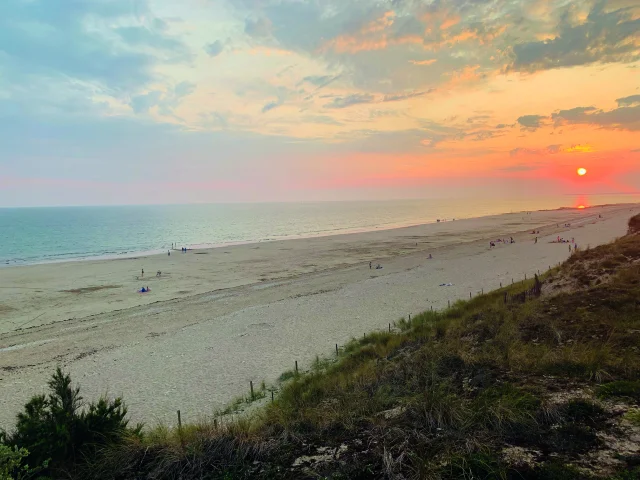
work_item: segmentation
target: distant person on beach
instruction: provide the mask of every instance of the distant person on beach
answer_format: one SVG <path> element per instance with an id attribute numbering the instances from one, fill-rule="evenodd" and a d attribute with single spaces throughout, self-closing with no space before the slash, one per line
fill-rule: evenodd
<path id="1" fill-rule="evenodd" d="M 372 269 L 372 262 L 369 262 L 369 269 Z"/>
<path id="2" fill-rule="evenodd" d="M 428 259 L 433 259 L 432 254 L 429 254 Z"/>
<path id="3" fill-rule="evenodd" d="M 170 250 L 168 250 L 168 256 L 170 256 L 171 252 L 170 254 Z"/>
<path id="4" fill-rule="evenodd" d="M 537 244 L 538 242 L 538 237 L 535 237 L 535 242 L 533 243 Z"/>
<path id="5" fill-rule="evenodd" d="M 142 268 L 141 272 L 141 276 L 144 277 L 144 269 Z"/>

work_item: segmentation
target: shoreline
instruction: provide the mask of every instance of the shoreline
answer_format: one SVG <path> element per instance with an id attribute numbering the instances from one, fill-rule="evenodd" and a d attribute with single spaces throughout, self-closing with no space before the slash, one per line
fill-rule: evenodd
<path id="1" fill-rule="evenodd" d="M 504 215 L 512 215 L 526 213 L 556 212 L 577 210 L 586 211 L 599 208 L 633 206 L 639 203 L 619 203 L 594 205 L 581 209 L 577 207 L 560 207 L 553 209 L 527 210 L 504 212 L 495 214 L 478 216 L 460 217 L 416 223 L 384 225 L 374 227 L 352 228 L 325 231 L 315 234 L 296 234 L 279 237 L 208 244 L 193 244 L 187 247 L 188 251 L 210 250 L 238 246 L 263 244 L 270 242 L 311 239 L 385 231 L 424 226 L 455 221 L 459 221 L 488 218 Z M 119 260 L 126 260 L 164 255 L 167 250 L 174 252 L 180 252 L 179 248 L 157 249 L 144 251 L 126 252 L 102 255 L 102 254 L 74 257 L 57 260 L 39 260 L 31 262 L 17 263 L 12 263 L 8 260 L 0 264 L 0 272 L 7 269 L 47 265 L 56 265 L 68 263 Z"/>
<path id="2" fill-rule="evenodd" d="M 587 210 L 570 210 L 509 214 L 357 234 L 270 242 L 125 261 L 70 262 L 4 270 L 0 305 L 0 427 L 11 428 L 17 412 L 32 395 L 42 392 L 53 368 L 60 364 L 81 386 L 88 399 L 105 394 L 123 396 L 133 421 L 170 422 L 178 408 L 190 419 L 205 417 L 237 396 L 246 393 L 249 381 L 272 383 L 297 360 L 303 369 L 318 355 L 326 355 L 352 338 L 383 327 L 410 313 L 443 308 L 452 302 L 547 269 L 568 257 L 568 246 L 552 242 L 556 237 L 575 238 L 581 248 L 606 243 L 626 233 L 628 219 L 640 210 L 640 205 L 626 205 Z M 517 243 L 488 248 L 488 240 L 513 236 Z M 136 280 L 142 264 L 150 274 L 161 268 L 167 275 Z M 153 287 L 150 296 L 135 293 L 143 282 Z M 383 270 L 369 269 L 368 262 L 383 264 Z M 538 243 L 534 243 L 533 230 L 541 230 Z"/>

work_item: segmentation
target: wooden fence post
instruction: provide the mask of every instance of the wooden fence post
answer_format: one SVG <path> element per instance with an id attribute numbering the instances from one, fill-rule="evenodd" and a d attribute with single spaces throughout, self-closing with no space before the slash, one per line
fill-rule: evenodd
<path id="1" fill-rule="evenodd" d="M 336 356 L 339 356 L 338 344 L 335 344 L 336 354 Z"/>
<path id="2" fill-rule="evenodd" d="M 182 429 L 181 414 L 180 410 L 177 410 L 178 422 L 178 431 L 180 439 L 181 445 L 184 451 L 184 441 Z"/>
<path id="3" fill-rule="evenodd" d="M 295 364 L 295 372 L 297 376 L 298 374 L 298 363 L 296 359 Z"/>
<path id="4" fill-rule="evenodd" d="M 251 399 L 253 402 L 254 398 L 254 393 L 253 384 L 251 380 L 250 382 L 250 389 Z"/>

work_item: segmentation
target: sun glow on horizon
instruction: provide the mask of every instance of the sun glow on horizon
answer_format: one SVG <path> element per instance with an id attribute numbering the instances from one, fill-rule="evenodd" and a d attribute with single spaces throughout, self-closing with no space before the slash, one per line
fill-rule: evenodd
<path id="1" fill-rule="evenodd" d="M 581 167 L 577 169 L 577 173 L 579 176 L 583 176 L 586 175 L 587 171 L 586 168 Z"/>

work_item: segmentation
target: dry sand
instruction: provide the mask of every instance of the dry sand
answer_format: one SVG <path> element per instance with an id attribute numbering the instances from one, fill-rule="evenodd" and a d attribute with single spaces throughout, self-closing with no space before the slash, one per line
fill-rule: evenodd
<path id="1" fill-rule="evenodd" d="M 146 257 L 0 268 L 0 428 L 12 428 L 16 412 L 34 394 L 45 392 L 46 381 L 57 364 L 63 366 L 81 386 L 84 398 L 95 398 L 103 394 L 124 396 L 134 421 L 173 422 L 177 408 L 188 421 L 204 417 L 248 389 L 249 380 L 273 382 L 296 361 L 307 366 L 317 355 L 330 355 L 336 345 L 375 329 L 387 328 L 388 323 L 408 314 L 446 307 L 447 302 L 477 294 L 535 273 L 568 258 L 568 245 L 549 243 L 558 235 L 575 238 L 580 247 L 600 245 L 625 234 L 627 219 L 640 211 L 640 205 L 619 205 L 582 210 L 564 210 L 510 214 L 363 233 L 261 243 Z M 488 240 L 512 236 L 517 243 L 488 249 Z M 149 295 L 136 293 L 143 284 L 152 287 Z M 382 270 L 369 269 L 368 262 L 382 263 Z M 541 230 L 538 244 L 534 244 L 533 228 Z M 137 279 L 144 267 L 144 279 Z"/>

